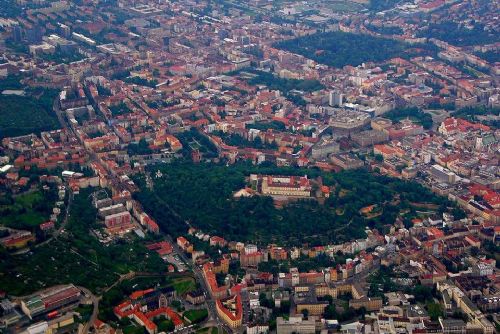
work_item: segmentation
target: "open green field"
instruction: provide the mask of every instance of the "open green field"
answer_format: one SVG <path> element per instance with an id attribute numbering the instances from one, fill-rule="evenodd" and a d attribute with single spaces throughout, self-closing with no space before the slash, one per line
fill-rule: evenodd
<path id="1" fill-rule="evenodd" d="M 186 293 L 190 292 L 196 289 L 196 284 L 195 280 L 191 277 L 183 277 L 181 278 L 177 278 L 173 280 L 172 285 L 178 294 L 178 295 L 182 295 Z"/>
<path id="2" fill-rule="evenodd" d="M 183 313 L 184 317 L 188 319 L 191 323 L 197 323 L 201 322 L 207 318 L 208 316 L 208 311 L 205 309 L 198 309 L 196 310 L 190 310 L 186 311 Z"/>
<path id="3" fill-rule="evenodd" d="M 56 199 L 56 194 L 53 192 L 43 192 L 40 190 L 25 194 L 15 197 L 4 198 L 0 205 L 0 224 L 8 227 L 22 229 L 32 230 L 39 225 L 48 220 Z"/>

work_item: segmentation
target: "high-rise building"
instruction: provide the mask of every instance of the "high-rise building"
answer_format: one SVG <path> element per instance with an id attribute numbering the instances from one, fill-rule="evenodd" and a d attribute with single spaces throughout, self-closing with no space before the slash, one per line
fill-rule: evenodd
<path id="1" fill-rule="evenodd" d="M 336 90 L 334 91 L 330 91 L 329 96 L 329 105 L 332 106 L 342 106 L 343 104 L 343 100 L 344 96 L 340 91 Z"/>
<path id="2" fill-rule="evenodd" d="M 23 31 L 21 27 L 22 26 L 16 25 L 12 27 L 12 40 L 17 43 L 22 41 L 23 37 Z"/>

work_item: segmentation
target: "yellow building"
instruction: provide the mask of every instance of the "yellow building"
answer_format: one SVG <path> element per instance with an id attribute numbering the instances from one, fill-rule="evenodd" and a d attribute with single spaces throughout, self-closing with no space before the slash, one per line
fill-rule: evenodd
<path id="1" fill-rule="evenodd" d="M 232 328 L 236 328 L 242 326 L 242 315 L 243 311 L 241 297 L 238 293 L 238 295 L 223 300 L 219 298 L 216 302 L 216 309 L 219 316 L 224 322 Z"/>
<path id="2" fill-rule="evenodd" d="M 218 260 L 213 263 L 213 272 L 217 274 L 218 273 L 222 273 L 227 274 L 229 270 L 229 259 L 225 258 L 221 258 L 223 259 Z"/>
<path id="3" fill-rule="evenodd" d="M 373 298 L 364 297 L 360 299 L 351 299 L 349 302 L 349 307 L 351 307 L 355 309 L 359 309 L 363 307 L 368 311 L 374 311 L 378 310 L 382 307 L 383 303 L 382 298 L 377 297 Z"/>
<path id="4" fill-rule="evenodd" d="M 264 175 L 260 176 L 261 182 L 261 190 L 262 194 L 267 195 L 279 195 L 283 196 L 306 197 L 310 197 L 312 189 L 310 182 L 307 176 L 302 177 L 292 176 L 272 176 Z"/>
<path id="5" fill-rule="evenodd" d="M 308 310 L 310 316 L 311 315 L 322 315 L 324 312 L 325 308 L 329 305 L 328 302 L 324 301 L 314 301 L 309 302 L 301 302 L 296 304 L 296 313 L 298 314 L 302 313 L 303 310 Z"/>

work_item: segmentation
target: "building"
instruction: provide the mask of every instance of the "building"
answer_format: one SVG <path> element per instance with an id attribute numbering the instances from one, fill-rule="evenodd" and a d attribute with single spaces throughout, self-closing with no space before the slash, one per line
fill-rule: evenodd
<path id="1" fill-rule="evenodd" d="M 385 129 L 387 129 L 392 126 L 392 122 L 390 119 L 382 118 L 376 118 L 372 120 L 370 124 L 372 129 L 377 131 L 384 132 Z"/>
<path id="2" fill-rule="evenodd" d="M 339 91 L 337 90 L 333 91 L 332 90 L 329 94 L 329 105 L 333 107 L 338 107 L 342 106 L 343 102 L 344 95 Z"/>
<path id="3" fill-rule="evenodd" d="M 257 252 L 258 251 L 258 247 L 254 244 L 246 244 L 244 247 L 244 253 L 247 254 L 252 254 Z"/>
<path id="4" fill-rule="evenodd" d="M 200 289 L 186 293 L 186 300 L 190 303 L 194 305 L 196 305 L 203 304 L 205 301 L 205 297 L 204 292 Z"/>
<path id="5" fill-rule="evenodd" d="M 183 250 L 187 252 L 191 249 L 192 251 L 192 247 L 190 243 L 185 237 L 181 236 L 177 238 L 177 245 Z"/>
<path id="6" fill-rule="evenodd" d="M 319 142 L 314 145 L 311 150 L 311 157 L 314 159 L 323 159 L 329 157 L 327 156 L 334 153 L 338 153 L 340 149 L 340 145 L 334 139 L 330 138 L 322 138 Z"/>
<path id="7" fill-rule="evenodd" d="M 240 255 L 240 262 L 242 267 L 256 267 L 259 263 L 263 261 L 264 257 L 263 253 L 259 251 L 256 252 L 248 254 L 244 253 Z"/>
<path id="8" fill-rule="evenodd" d="M 261 193 L 265 195 L 291 196 L 296 197 L 310 197 L 312 188 L 309 180 L 306 175 L 302 177 L 296 176 L 278 176 L 262 175 L 257 177 L 260 177 Z"/>
<path id="9" fill-rule="evenodd" d="M 252 325 L 247 325 L 246 332 L 248 334 L 264 334 L 269 333 L 269 325 L 265 324 L 256 324 Z"/>
<path id="10" fill-rule="evenodd" d="M 437 180 L 441 182 L 444 182 L 452 184 L 455 183 L 456 179 L 456 174 L 446 169 L 439 165 L 434 164 L 431 168 L 430 171 L 432 176 Z"/>
<path id="11" fill-rule="evenodd" d="M 296 302 L 296 313 L 299 314 L 306 310 L 307 310 L 309 315 L 315 315 L 319 316 L 323 314 L 325 310 L 325 308 L 329 305 L 327 301 L 309 300 L 303 300 L 305 301 L 300 301 Z"/>
<path id="12" fill-rule="evenodd" d="M 216 309 L 219 316 L 224 322 L 232 328 L 236 328 L 242 325 L 243 307 L 241 297 L 238 293 L 237 295 L 224 299 L 218 299 L 216 302 Z"/>
<path id="13" fill-rule="evenodd" d="M 349 302 L 349 307 L 351 307 L 355 309 L 359 309 L 363 307 L 368 311 L 374 311 L 378 310 L 382 307 L 383 303 L 383 302 L 382 298 L 376 297 L 375 298 L 363 297 L 364 298 L 356 299 L 351 299 Z"/>
<path id="14" fill-rule="evenodd" d="M 217 274 L 218 273 L 222 273 L 227 274 L 229 270 L 229 258 L 222 258 L 215 261 L 214 260 L 213 267 L 213 272 Z"/>
<path id="15" fill-rule="evenodd" d="M 17 232 L 12 232 L 7 236 L 3 238 L 0 239 L 0 244 L 1 244 L 7 249 L 17 249 L 25 247 L 31 242 L 35 241 L 35 237 L 31 232 L 27 231 L 15 231 Z"/>
<path id="16" fill-rule="evenodd" d="M 110 230 L 121 230 L 130 227 L 131 223 L 131 216 L 129 212 L 125 211 L 126 212 L 122 212 L 114 214 L 109 215 L 105 217 L 105 224 L 109 231 Z"/>
<path id="17" fill-rule="evenodd" d="M 442 331 L 443 334 L 465 334 L 466 332 L 466 324 L 463 320 L 459 319 L 444 319 L 440 317 L 439 320 L 439 324 L 441 325 Z"/>
<path id="18" fill-rule="evenodd" d="M 46 313 L 51 311 L 76 302 L 80 300 L 81 292 L 79 289 L 72 285 L 65 286 L 49 290 L 34 296 L 26 300 L 21 300 L 21 310 L 31 319 L 35 316 Z"/>
<path id="19" fill-rule="evenodd" d="M 342 168 L 347 170 L 350 169 L 355 169 L 360 168 L 364 166 L 364 162 L 355 155 L 353 153 L 347 152 L 349 153 L 342 153 L 331 155 L 330 158 L 331 162 L 336 165 Z"/>
<path id="20" fill-rule="evenodd" d="M 290 317 L 286 319 L 282 317 L 277 317 L 276 321 L 277 329 L 277 334 L 290 334 L 294 333 L 307 334 L 314 334 L 316 331 L 316 317 L 312 316 L 309 316 L 308 319 L 304 319 L 300 316 L 296 316 L 294 317 Z"/>
<path id="21" fill-rule="evenodd" d="M 98 214 L 99 216 L 104 218 L 107 216 L 119 213 L 126 211 L 126 209 L 124 205 L 120 203 L 117 204 L 105 207 L 99 208 L 98 210 Z"/>
<path id="22" fill-rule="evenodd" d="M 334 133 L 347 134 L 359 129 L 370 123 L 371 118 L 369 114 L 364 112 L 357 111 L 351 110 L 341 109 L 335 111 L 331 118 L 329 123 L 334 131 Z"/>
<path id="23" fill-rule="evenodd" d="M 359 145 L 363 147 L 370 146 L 377 144 L 383 143 L 389 140 L 389 135 L 387 132 L 375 130 L 366 130 L 368 131 L 364 131 L 357 133 L 351 135 L 351 139 Z"/>

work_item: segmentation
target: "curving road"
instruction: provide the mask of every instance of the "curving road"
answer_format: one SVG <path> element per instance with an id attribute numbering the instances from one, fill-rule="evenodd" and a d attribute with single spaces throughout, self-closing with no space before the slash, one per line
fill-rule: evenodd
<path id="1" fill-rule="evenodd" d="M 86 334 L 89 332 L 90 328 L 94 323 L 97 318 L 99 311 L 99 302 L 101 298 L 100 296 L 98 297 L 94 295 L 91 291 L 84 287 L 78 286 L 79 289 L 82 290 L 85 295 L 92 300 L 93 306 L 93 311 L 91 316 L 89 320 L 84 326 L 81 332 L 81 333 Z"/>

